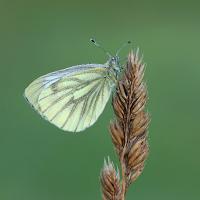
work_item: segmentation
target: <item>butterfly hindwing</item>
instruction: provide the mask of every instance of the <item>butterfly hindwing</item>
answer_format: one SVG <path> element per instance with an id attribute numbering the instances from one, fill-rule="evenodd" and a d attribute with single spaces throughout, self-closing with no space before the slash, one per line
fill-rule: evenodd
<path id="1" fill-rule="evenodd" d="M 84 65 L 71 67 L 66 69 L 51 73 L 41 77 L 32 82 L 25 91 L 25 96 L 31 105 L 37 110 L 40 115 L 63 130 L 74 132 L 78 132 L 81 131 L 95 123 L 95 122 L 99 116 L 103 111 L 108 100 L 110 96 L 112 88 L 112 81 L 108 79 L 106 75 L 108 69 L 106 65 L 92 64 Z"/>

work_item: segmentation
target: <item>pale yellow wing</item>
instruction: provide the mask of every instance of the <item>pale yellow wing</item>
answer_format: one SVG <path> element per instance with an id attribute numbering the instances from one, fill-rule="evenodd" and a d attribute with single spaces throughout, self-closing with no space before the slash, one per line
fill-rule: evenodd
<path id="1" fill-rule="evenodd" d="M 99 116 L 103 111 L 111 93 L 113 84 L 113 80 L 109 79 L 107 75 L 108 69 L 106 65 L 90 64 L 86 65 L 82 65 L 73 67 L 48 74 L 39 78 L 34 81 L 26 88 L 25 92 L 25 96 L 30 104 L 37 110 L 39 114 L 50 122 L 54 124 L 58 127 L 66 131 L 77 132 L 81 131 L 95 123 Z"/>

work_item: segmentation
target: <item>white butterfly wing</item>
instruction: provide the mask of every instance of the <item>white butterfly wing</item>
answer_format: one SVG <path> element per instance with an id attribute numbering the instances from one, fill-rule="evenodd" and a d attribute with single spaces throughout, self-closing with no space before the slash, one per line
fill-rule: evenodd
<path id="1" fill-rule="evenodd" d="M 110 96 L 112 89 L 113 81 L 107 78 L 108 69 L 106 65 L 92 64 L 82 65 L 72 67 L 45 75 L 45 76 L 40 77 L 34 81 L 26 88 L 25 92 L 25 96 L 30 104 L 37 110 L 40 115 L 58 127 L 66 131 L 77 132 L 81 131 L 95 123 L 95 122 L 103 111 L 108 100 Z"/>

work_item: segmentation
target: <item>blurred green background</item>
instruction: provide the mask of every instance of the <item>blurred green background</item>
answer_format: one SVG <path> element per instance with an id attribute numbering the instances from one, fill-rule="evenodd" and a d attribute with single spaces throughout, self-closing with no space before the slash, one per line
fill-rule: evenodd
<path id="1" fill-rule="evenodd" d="M 127 195 L 127 200 L 133 199 L 142 200 L 196 200 L 200 198 L 200 161 L 199 157 L 200 135 L 199 121 L 200 85 L 200 1 L 171 0 L 165 1 L 144 1 L 140 0 L 124 1 L 84 1 L 18 0 L 0 0 L 0 81 L 1 93 L 0 116 L 1 120 L 0 139 L 0 200 L 64 200 L 69 199 L 80 200 L 101 199 L 99 180 L 99 174 L 103 163 L 103 159 L 109 155 L 114 162 L 118 164 L 117 158 L 114 152 L 107 127 L 113 115 L 110 102 L 97 123 L 82 134 L 67 134 L 43 120 L 31 109 L 22 96 L 25 88 L 31 81 L 43 74 L 73 65 L 87 63 L 103 63 L 107 60 L 105 54 L 90 44 L 89 39 L 92 35 L 107 49 L 113 52 L 125 41 L 132 40 L 134 47 L 139 47 L 147 65 L 145 79 L 148 85 L 149 93 L 149 102 L 147 108 L 152 117 L 149 135 L 150 155 L 143 174 L 130 188 Z M 128 54 L 128 48 L 121 53 L 122 58 Z"/>

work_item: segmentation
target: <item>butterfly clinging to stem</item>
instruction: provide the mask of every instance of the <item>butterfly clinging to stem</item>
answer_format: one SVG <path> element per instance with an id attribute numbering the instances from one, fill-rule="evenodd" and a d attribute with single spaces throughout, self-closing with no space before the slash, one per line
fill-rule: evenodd
<path id="1" fill-rule="evenodd" d="M 115 55 L 113 56 L 97 43 L 94 39 L 89 39 L 93 44 L 103 50 L 108 57 L 108 61 L 104 64 L 86 64 L 78 65 L 50 73 L 40 77 L 33 81 L 25 90 L 24 96 L 33 108 L 44 118 L 64 131 L 79 132 L 94 124 L 103 111 L 108 100 L 122 70 L 122 66 L 120 64 L 120 60 L 118 55 L 122 48 L 128 44 L 130 44 L 130 41 L 121 46 Z"/>

